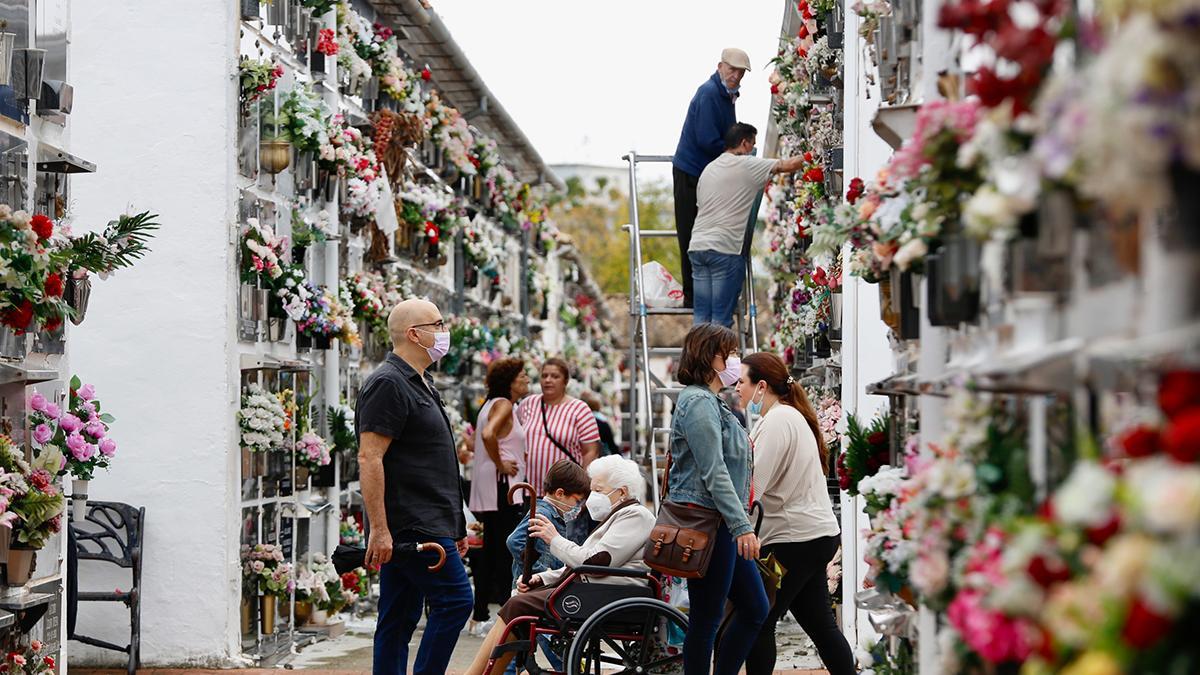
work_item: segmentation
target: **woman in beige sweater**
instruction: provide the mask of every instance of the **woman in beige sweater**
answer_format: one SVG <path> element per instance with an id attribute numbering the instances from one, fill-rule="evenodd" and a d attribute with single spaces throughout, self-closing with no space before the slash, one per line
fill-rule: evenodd
<path id="1" fill-rule="evenodd" d="M 759 534 L 763 557 L 773 553 L 786 570 L 774 604 L 746 663 L 747 675 L 769 674 L 775 669 L 775 628 L 778 620 L 789 610 L 813 641 L 830 675 L 852 675 L 855 671 L 853 655 L 833 616 L 827 587 L 826 566 L 838 550 L 840 530 L 828 492 L 826 477 L 828 456 L 815 413 L 802 388 L 789 374 L 784 361 L 772 353 L 755 353 L 742 360 L 742 375 L 736 387 L 744 409 L 761 416 L 751 433 L 754 495 L 763 507 L 763 522 Z"/>
<path id="2" fill-rule="evenodd" d="M 655 523 L 655 516 L 642 503 L 645 496 L 645 481 L 636 463 L 615 454 L 594 460 L 587 467 L 592 491 L 585 503 L 592 518 L 600 523 L 581 546 L 560 535 L 549 519 L 539 515 L 529 525 L 530 536 L 546 541 L 555 557 L 564 562 L 566 566 L 534 575 L 530 581 L 519 580 L 517 586 L 518 593 L 510 598 L 499 611 L 500 619 L 487 635 L 467 673 L 471 675 L 481 675 L 508 622 L 520 616 L 539 615 L 544 612 L 547 599 L 571 569 L 587 564 L 644 570 L 648 569 L 642 561 L 642 551 Z M 503 673 L 513 654 L 509 653 L 495 662 L 491 673 Z M 604 583 L 647 583 L 642 579 L 610 577 Z"/>

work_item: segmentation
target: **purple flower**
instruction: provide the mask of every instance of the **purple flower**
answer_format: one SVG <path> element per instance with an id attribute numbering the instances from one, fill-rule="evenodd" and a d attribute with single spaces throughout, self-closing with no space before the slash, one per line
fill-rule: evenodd
<path id="1" fill-rule="evenodd" d="M 92 401 L 95 397 L 95 389 L 93 385 L 89 383 L 90 384 L 85 384 L 77 390 L 77 392 L 80 398 L 85 401 Z"/>
<path id="2" fill-rule="evenodd" d="M 96 408 L 94 403 L 90 402 L 86 402 L 82 404 L 81 408 L 88 413 L 89 417 L 95 416 L 97 413 Z"/>
<path id="3" fill-rule="evenodd" d="M 85 430 L 89 435 L 96 439 L 100 439 L 104 437 L 106 433 L 106 427 L 100 420 L 92 420 L 86 425 Z"/>
<path id="4" fill-rule="evenodd" d="M 57 420 L 59 419 L 62 413 L 60 408 L 55 403 L 47 403 L 45 406 L 44 414 L 52 419 Z"/>
<path id="5" fill-rule="evenodd" d="M 110 438 L 105 438 L 99 442 L 99 452 L 106 457 L 111 457 L 116 454 L 117 444 Z"/>
<path id="6" fill-rule="evenodd" d="M 35 391 L 30 398 L 29 403 L 30 408 L 38 412 L 47 412 L 48 401 L 43 395 Z"/>
<path id="7" fill-rule="evenodd" d="M 48 442 L 53 436 L 53 432 L 47 424 L 38 424 L 33 431 L 33 437 L 36 443 L 42 445 Z"/>
<path id="8" fill-rule="evenodd" d="M 71 434 L 77 432 L 84 427 L 84 423 L 78 417 L 70 413 L 62 415 L 60 422 L 60 426 L 66 433 Z"/>
<path id="9" fill-rule="evenodd" d="M 66 440 L 66 444 L 71 453 L 77 457 L 79 452 L 87 445 L 87 442 L 82 435 L 77 432 L 69 435 Z"/>

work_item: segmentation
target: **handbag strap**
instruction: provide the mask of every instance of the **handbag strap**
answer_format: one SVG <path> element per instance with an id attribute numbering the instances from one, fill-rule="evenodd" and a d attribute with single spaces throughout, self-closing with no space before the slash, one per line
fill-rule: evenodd
<path id="1" fill-rule="evenodd" d="M 540 400 L 541 415 L 543 423 L 545 435 L 568 459 L 577 465 L 582 466 L 578 460 L 568 451 L 566 447 L 555 438 L 551 433 L 548 424 L 547 411 L 547 407 L 543 396 Z"/>

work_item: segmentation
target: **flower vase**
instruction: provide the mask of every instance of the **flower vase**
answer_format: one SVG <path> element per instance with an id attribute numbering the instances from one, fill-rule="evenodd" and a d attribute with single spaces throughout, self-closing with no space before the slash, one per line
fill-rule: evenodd
<path id="1" fill-rule="evenodd" d="M 291 145 L 287 140 L 260 140 L 260 167 L 265 171 L 273 175 L 279 173 L 288 168 L 291 162 Z"/>
<path id="2" fill-rule="evenodd" d="M 253 473 L 255 477 L 265 477 L 269 471 L 269 457 L 267 452 L 255 452 L 253 455 Z"/>
<path id="3" fill-rule="evenodd" d="M 315 349 L 322 350 L 327 350 L 332 348 L 332 337 L 328 335 L 317 335 L 312 337 L 313 346 Z"/>
<path id="4" fill-rule="evenodd" d="M 1190 168 L 1181 162 L 1171 163 L 1169 170 L 1170 183 L 1174 198 L 1174 217 L 1169 220 L 1168 241 L 1192 251 L 1200 249 L 1200 172 Z"/>
<path id="5" fill-rule="evenodd" d="M 87 311 L 90 298 L 91 286 L 90 276 L 86 276 L 81 279 L 76 279 L 72 276 L 68 276 L 66 287 L 65 298 L 69 307 L 73 310 L 73 315 L 70 320 L 74 325 L 80 325 L 83 321 Z"/>
<path id="6" fill-rule="evenodd" d="M 72 515 L 74 522 L 79 523 L 83 522 L 86 518 L 89 480 L 72 478 L 72 493 L 71 497 Z"/>
<path id="7" fill-rule="evenodd" d="M 271 342 L 281 342 L 286 339 L 288 323 L 285 318 L 269 317 L 266 319 L 267 331 L 267 339 Z"/>
<path id="8" fill-rule="evenodd" d="M 326 610 L 313 608 L 309 620 L 310 625 L 319 626 L 327 626 L 329 623 L 329 612 Z"/>
<path id="9" fill-rule="evenodd" d="M 830 293 L 830 305 L 829 328 L 828 339 L 836 341 L 842 340 L 843 313 L 843 294 L 839 291 Z"/>
<path id="10" fill-rule="evenodd" d="M 244 636 L 251 633 L 253 616 L 252 615 L 252 605 L 249 598 L 243 597 L 241 601 L 240 615 L 241 619 L 240 623 L 241 633 Z"/>
<path id="11" fill-rule="evenodd" d="M 294 485 L 296 490 L 305 490 L 308 485 L 310 475 L 310 471 L 307 467 L 301 466 L 296 466 L 294 474 Z"/>
<path id="12" fill-rule="evenodd" d="M 0 525 L 0 560 L 6 559 L 11 546 L 13 536 L 11 526 Z"/>
<path id="13" fill-rule="evenodd" d="M 8 32 L 0 32 L 0 85 L 7 86 L 12 86 L 12 63 L 16 37 L 16 33 Z"/>
<path id="14" fill-rule="evenodd" d="M 301 626 L 308 624 L 313 614 L 313 606 L 311 602 L 305 601 L 296 601 L 294 604 L 294 613 L 296 625 Z"/>
<path id="15" fill-rule="evenodd" d="M 35 549 L 10 547 L 6 557 L 6 586 L 24 586 L 30 579 L 33 569 L 34 560 L 37 550 Z"/>
<path id="16" fill-rule="evenodd" d="M 261 633 L 264 635 L 270 635 L 274 634 L 276 619 L 276 606 L 277 600 L 276 596 L 270 594 L 259 597 L 261 626 Z"/>
<path id="17" fill-rule="evenodd" d="M 260 4 L 259 0 L 241 0 L 240 4 L 241 18 L 244 20 L 254 20 L 260 18 L 259 7 L 260 9 Z"/>

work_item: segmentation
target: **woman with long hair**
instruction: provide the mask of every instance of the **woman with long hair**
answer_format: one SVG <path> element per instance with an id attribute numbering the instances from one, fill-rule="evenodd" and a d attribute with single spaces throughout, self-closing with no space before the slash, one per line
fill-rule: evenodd
<path id="1" fill-rule="evenodd" d="M 487 399 L 480 410 L 477 419 L 469 507 L 472 513 L 483 525 L 483 549 L 479 569 L 472 569 L 475 585 L 475 601 L 470 633 L 487 633 L 488 603 L 503 603 L 509 595 L 511 582 L 506 539 L 521 517 L 521 507 L 508 505 L 507 494 L 509 485 L 525 480 L 525 430 L 514 412 L 515 403 L 528 394 L 531 382 L 524 370 L 524 361 L 512 357 L 491 362 L 486 377 Z"/>
<path id="2" fill-rule="evenodd" d="M 776 660 L 775 629 L 779 618 L 790 610 L 808 636 L 812 639 L 830 675 L 853 675 L 855 668 L 852 652 L 833 615 L 828 594 L 826 568 L 838 549 L 841 531 L 827 490 L 828 453 L 815 412 L 802 387 L 790 375 L 784 361 L 773 353 L 754 353 L 742 361 L 742 372 L 736 389 L 744 409 L 761 417 L 750 433 L 754 457 L 753 490 L 764 511 L 760 534 L 763 556 L 773 553 L 786 570 L 774 603 L 746 661 L 747 675 L 766 675 L 773 672 Z"/>
<path id="3" fill-rule="evenodd" d="M 759 544 L 748 515 L 752 461 L 748 436 L 718 392 L 737 383 L 741 370 L 737 356 L 738 340 L 733 330 L 710 323 L 693 326 L 685 338 L 676 379 L 687 387 L 679 394 L 672 419 L 667 501 L 717 510 L 721 518 L 704 577 L 687 580 L 691 615 L 683 649 L 685 675 L 737 675 L 769 611 L 767 598 L 755 561 L 759 553 Z M 714 645 L 727 600 L 733 602 L 734 612 L 716 650 L 717 658 L 713 664 Z"/>

